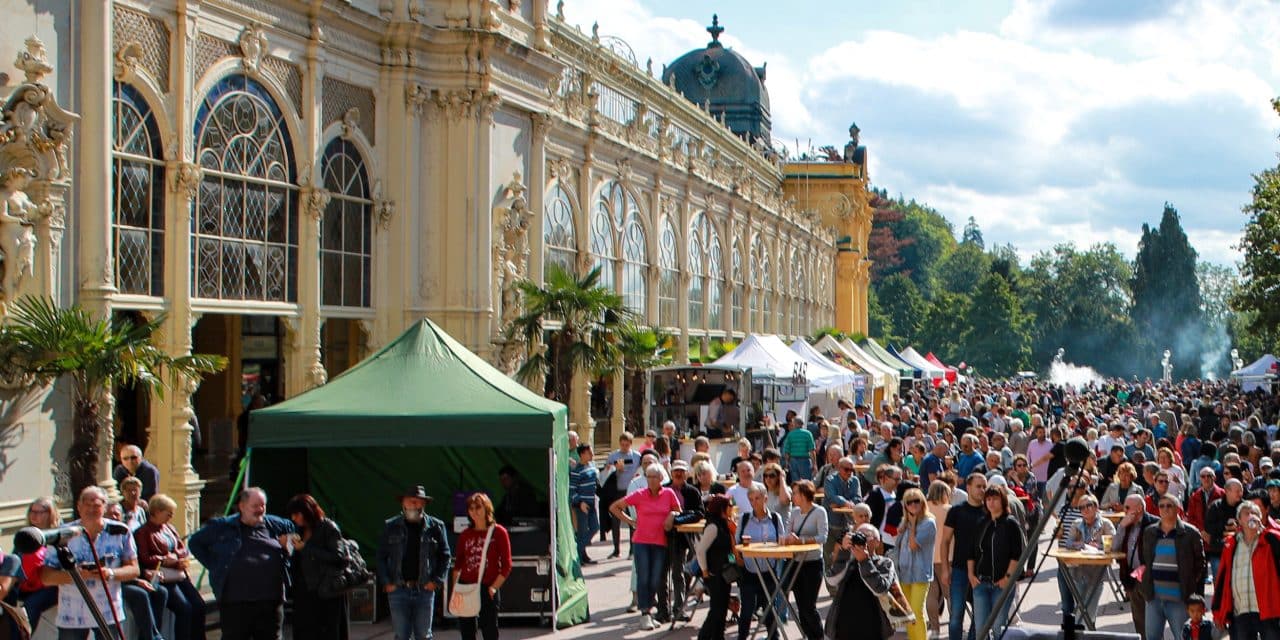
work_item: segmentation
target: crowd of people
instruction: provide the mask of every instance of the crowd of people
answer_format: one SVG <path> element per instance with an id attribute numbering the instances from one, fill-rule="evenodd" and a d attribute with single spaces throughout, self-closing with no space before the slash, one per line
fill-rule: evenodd
<path id="1" fill-rule="evenodd" d="M 1010 622 L 1014 597 L 997 607 L 1002 589 L 1037 578 L 1018 565 L 1025 548 L 1057 545 L 1065 551 L 1115 554 L 1117 569 L 1094 564 L 1056 573 L 1062 613 L 1068 624 L 1096 619 L 1105 571 L 1113 570 L 1128 600 L 1134 631 L 1144 638 L 1280 638 L 1280 537 L 1280 442 L 1275 431 L 1280 405 L 1273 395 L 1240 392 L 1229 384 L 1201 381 L 1172 384 L 1114 380 L 1078 389 L 1023 380 L 914 388 L 876 408 L 842 401 L 833 416 L 814 408 L 805 417 L 791 413 L 762 441 L 740 440 L 730 476 L 718 477 L 705 435 L 681 455 L 674 423 L 645 435 L 642 445 L 625 432 L 601 469 L 589 444 L 577 445 L 569 496 L 581 560 L 594 565 L 592 542 L 612 539 L 611 559 L 622 556 L 625 532 L 630 531 L 634 610 L 642 631 L 689 617 L 690 605 L 700 598 L 710 601 L 698 635 L 703 640 L 724 638 L 729 613 L 736 610 L 736 637 L 746 640 L 757 621 L 772 639 L 792 611 L 805 639 L 886 637 L 903 629 L 911 640 L 939 637 L 959 640 L 988 625 L 997 632 Z M 797 554 L 791 607 L 770 598 L 783 562 L 749 557 L 741 549 L 748 543 L 821 545 L 823 551 Z M 1068 459 L 1068 440 L 1077 439 L 1091 453 L 1075 464 Z M 701 521 L 705 527 L 692 545 L 675 527 Z M 824 582 L 832 599 L 825 622 L 818 615 Z M 1043 520 L 1045 539 L 1028 539 Z"/>

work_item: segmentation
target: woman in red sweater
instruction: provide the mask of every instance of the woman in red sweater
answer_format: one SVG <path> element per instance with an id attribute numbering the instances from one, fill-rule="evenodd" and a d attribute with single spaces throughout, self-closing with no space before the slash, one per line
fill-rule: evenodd
<path id="1" fill-rule="evenodd" d="M 475 640 L 477 624 L 480 629 L 484 640 L 498 640 L 497 611 L 500 605 L 499 590 L 512 571 L 511 547 L 507 530 L 495 522 L 493 503 L 484 493 L 475 493 L 467 499 L 467 509 L 472 526 L 461 533 L 458 540 L 455 564 L 452 574 L 454 585 L 481 583 L 481 605 L 478 617 L 459 618 L 459 629 L 463 640 Z M 491 527 L 492 533 L 484 563 L 484 574 L 480 575 L 481 556 Z"/>
<path id="2" fill-rule="evenodd" d="M 44 612 L 57 605 L 57 586 L 46 586 L 40 579 L 40 570 L 49 551 L 49 547 L 41 547 L 37 552 L 21 555 L 23 571 L 26 577 L 20 584 L 18 590 L 34 634 Z M 27 511 L 27 524 L 41 529 L 51 529 L 60 527 L 62 522 L 52 497 L 40 497 L 31 502 Z"/>

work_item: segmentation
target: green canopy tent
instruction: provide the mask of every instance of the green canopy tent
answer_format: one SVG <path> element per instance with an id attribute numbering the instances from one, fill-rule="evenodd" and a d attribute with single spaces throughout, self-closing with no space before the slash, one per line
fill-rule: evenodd
<path id="1" fill-rule="evenodd" d="M 397 495 L 408 485 L 423 484 L 435 499 L 427 510 L 449 524 L 466 513 L 454 511 L 456 497 L 479 489 L 494 497 L 503 495 L 497 471 L 507 465 L 514 467 L 548 507 L 552 560 L 557 575 L 551 600 L 556 626 L 568 626 L 588 620 L 588 603 L 568 509 L 567 407 L 531 392 L 473 354 L 429 320 L 423 319 L 381 350 L 324 385 L 279 404 L 252 412 L 248 445 L 251 453 L 250 480 L 277 497 L 270 504 L 281 508 L 289 495 L 309 491 L 371 560 L 384 520 L 399 510 Z"/>

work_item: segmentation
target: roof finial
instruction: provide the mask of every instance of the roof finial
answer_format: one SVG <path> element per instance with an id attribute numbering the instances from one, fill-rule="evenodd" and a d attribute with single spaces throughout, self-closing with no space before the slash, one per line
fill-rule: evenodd
<path id="1" fill-rule="evenodd" d="M 718 44 L 718 39 L 720 35 L 725 29 L 719 25 L 717 14 L 713 14 L 713 18 L 712 25 L 706 29 L 708 33 L 710 33 L 712 37 L 712 44 Z"/>

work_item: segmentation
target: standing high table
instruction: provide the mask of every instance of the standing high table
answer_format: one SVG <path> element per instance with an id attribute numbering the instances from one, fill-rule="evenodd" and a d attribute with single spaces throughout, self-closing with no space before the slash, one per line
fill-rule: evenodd
<path id="1" fill-rule="evenodd" d="M 774 543 L 755 543 L 738 547 L 739 552 L 746 558 L 767 561 L 783 560 L 781 570 L 774 570 L 772 561 L 765 564 L 775 576 L 775 586 L 771 593 L 761 573 L 756 574 L 762 588 L 768 595 L 765 605 L 771 608 L 780 596 L 793 617 L 798 620 L 798 613 L 789 598 L 785 597 L 791 590 L 798 575 L 801 563 L 794 561 L 795 556 L 813 552 L 821 552 L 822 546 L 818 544 L 781 545 Z M 785 627 L 775 614 L 775 622 L 778 626 L 779 633 L 783 639 L 787 639 Z M 764 622 L 763 617 L 752 630 L 751 638 Z M 749 615 L 754 612 L 744 612 L 740 615 Z"/>
<path id="2" fill-rule="evenodd" d="M 1085 593 L 1081 593 L 1075 578 L 1075 570 L 1084 567 L 1103 567 L 1108 569 L 1117 561 L 1125 557 L 1125 553 L 1115 552 L 1094 553 L 1070 550 L 1054 547 L 1048 554 L 1059 562 L 1059 570 L 1063 572 L 1066 583 L 1077 604 L 1076 613 L 1089 630 L 1096 630 L 1096 623 L 1088 607 L 1094 596 L 1102 587 L 1105 577 L 1089 585 Z"/>
<path id="3" fill-rule="evenodd" d="M 676 525 L 675 530 L 679 533 L 685 536 L 688 550 L 696 555 L 695 548 L 703 531 L 706 526 L 705 520 L 692 523 Z M 691 617 L 701 599 L 700 599 L 693 599 L 693 606 L 689 605 L 688 600 L 684 603 L 682 608 Z M 674 614 L 672 616 L 670 629 L 674 629 L 679 620 Z M 701 574 L 692 576 L 692 583 L 700 582 L 702 579 Z M 680 563 L 682 567 L 686 559 L 681 559 Z M 686 591 L 686 599 L 688 596 L 688 591 Z"/>

